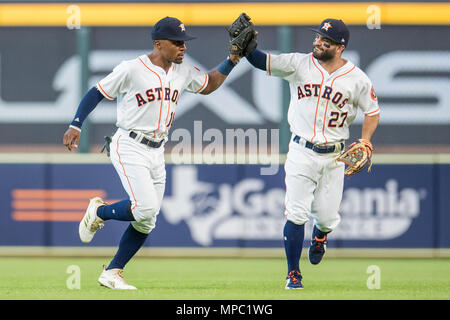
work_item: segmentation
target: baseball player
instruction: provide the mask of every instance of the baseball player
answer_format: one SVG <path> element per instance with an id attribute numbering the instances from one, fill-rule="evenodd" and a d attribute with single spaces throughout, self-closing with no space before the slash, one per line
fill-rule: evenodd
<path id="1" fill-rule="evenodd" d="M 70 152 L 78 145 L 83 121 L 102 99 L 117 100 L 117 130 L 112 139 L 110 146 L 110 159 L 129 198 L 112 204 L 107 204 L 99 197 L 91 199 L 85 214 L 79 226 L 79 235 L 82 242 L 89 243 L 98 229 L 103 227 L 105 222 L 110 219 L 130 222 L 120 241 L 118 251 L 108 266 L 104 268 L 98 280 L 101 285 L 114 289 L 137 289 L 126 283 L 122 274 L 124 267 L 144 243 L 148 235 L 155 226 L 157 216 L 160 210 L 165 186 L 166 176 L 164 157 L 164 145 L 168 138 L 168 132 L 173 122 L 181 93 L 185 91 L 193 93 L 208 94 L 216 90 L 224 81 L 241 57 L 232 54 L 220 64 L 217 70 L 206 73 L 183 61 L 186 50 L 185 42 L 195 38 L 187 34 L 184 24 L 176 18 L 167 17 L 157 22 L 152 29 L 152 35 L 154 50 L 148 55 L 144 54 L 135 59 L 122 62 L 108 75 L 97 83 L 83 98 L 69 128 L 64 135 L 63 142 Z"/>
<path id="2" fill-rule="evenodd" d="M 285 215 L 287 219 L 283 233 L 288 270 L 285 289 L 303 289 L 302 279 L 299 264 L 304 236 L 304 225 L 312 216 L 314 225 L 311 243 L 309 250 L 309 261 L 313 264 L 318 264 L 324 255 L 327 242 L 327 234 L 335 229 L 340 222 L 339 209 L 342 197 L 345 164 L 336 160 L 344 148 L 344 141 L 349 138 L 349 128 L 359 109 L 365 114 L 360 141 L 372 149 L 370 140 L 378 124 L 380 110 L 372 84 L 366 74 L 352 63 L 342 58 L 342 53 L 349 43 L 349 30 L 342 20 L 325 19 L 315 31 L 312 54 L 296 53 L 274 55 L 265 53 L 257 49 L 251 52 L 247 57 L 248 61 L 257 68 L 266 71 L 268 75 L 279 77 L 289 82 L 291 98 L 288 113 L 288 120 L 292 134 L 285 164 L 286 179 Z"/>

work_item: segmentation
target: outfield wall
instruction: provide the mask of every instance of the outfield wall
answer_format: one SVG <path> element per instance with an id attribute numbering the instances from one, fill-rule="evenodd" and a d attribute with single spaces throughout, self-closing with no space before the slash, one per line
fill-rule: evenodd
<path id="1" fill-rule="evenodd" d="M 158 247 L 162 250 L 204 248 L 231 250 L 235 252 L 249 248 L 275 250 L 282 249 L 282 228 L 284 224 L 284 172 L 282 164 L 273 166 L 253 164 L 168 164 L 165 198 L 155 228 L 145 244 L 146 248 Z M 0 174 L 3 182 L 0 187 L 0 247 L 44 248 L 107 248 L 116 246 L 127 223 L 111 221 L 97 234 L 91 244 L 83 245 L 78 238 L 78 224 L 91 197 L 100 196 L 111 202 L 127 197 L 116 174 L 106 155 L 29 155 L 1 155 Z M 444 155 L 418 156 L 411 155 L 403 156 L 376 155 L 371 174 L 363 173 L 346 180 L 341 210 L 342 221 L 338 228 L 329 236 L 329 247 L 342 249 L 387 248 L 447 250 L 450 246 L 450 234 L 446 231 L 450 223 L 447 202 L 450 183 L 450 160 Z M 308 239 L 312 226 L 309 221 L 306 233 Z M 261 169 L 265 169 L 269 175 L 263 175 Z"/>
<path id="2" fill-rule="evenodd" d="M 17 1 L 22 3 L 0 2 L 0 47 L 0 147 L 60 146 L 62 134 L 71 122 L 79 102 L 89 88 L 112 71 L 119 62 L 152 52 L 153 47 L 150 36 L 152 26 L 160 19 L 168 15 L 177 17 L 185 23 L 188 32 L 198 38 L 188 44 L 184 60 L 205 71 L 214 70 L 227 55 L 228 35 L 226 28 L 242 12 L 249 13 L 258 30 L 258 49 L 274 54 L 292 52 L 311 53 L 314 34 L 309 28 L 315 28 L 325 18 L 338 17 L 348 24 L 351 35 L 349 44 L 342 56 L 361 68 L 372 81 L 381 109 L 381 118 L 376 134 L 371 138 L 375 146 L 389 149 L 422 146 L 449 150 L 450 122 L 449 76 L 450 68 L 450 42 L 444 41 L 450 32 L 450 3 L 442 1 L 434 2 L 379 1 L 375 3 L 352 1 L 261 1 L 239 2 L 235 0 L 215 2 L 178 0 L 169 2 L 145 1 L 117 3 L 90 3 L 86 0 L 76 4 L 66 0 L 40 4 L 35 1 Z M 173 129 L 169 133 L 169 145 L 176 143 L 173 138 L 182 128 L 194 133 L 196 121 L 202 121 L 203 130 L 252 129 L 280 129 L 281 151 L 285 153 L 290 135 L 286 119 L 289 102 L 288 83 L 252 67 L 246 59 L 242 59 L 218 91 L 206 96 L 186 93 L 180 96 Z M 83 124 L 84 133 L 79 147 L 99 143 L 114 131 L 116 119 L 116 102 L 103 99 Z M 349 142 L 360 137 L 363 115 L 359 112 L 350 128 Z M 33 60 L 28 53 L 33 51 Z"/>

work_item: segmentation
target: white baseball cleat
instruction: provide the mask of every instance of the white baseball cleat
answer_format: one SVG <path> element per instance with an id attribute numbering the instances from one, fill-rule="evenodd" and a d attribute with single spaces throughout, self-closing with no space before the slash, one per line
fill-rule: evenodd
<path id="1" fill-rule="evenodd" d="M 128 290 L 136 290 L 137 288 L 131 285 L 127 284 L 122 275 L 123 271 L 122 269 L 114 269 L 106 270 L 105 266 L 103 266 L 103 271 L 100 276 L 98 280 L 99 284 L 101 285 L 111 289 Z"/>
<path id="2" fill-rule="evenodd" d="M 79 234 L 80 238 L 83 243 L 90 243 L 95 233 L 99 229 L 103 228 L 104 224 L 104 221 L 98 217 L 96 213 L 98 208 L 103 205 L 106 205 L 100 197 L 96 197 L 91 199 L 88 207 L 84 216 L 79 225 Z"/>

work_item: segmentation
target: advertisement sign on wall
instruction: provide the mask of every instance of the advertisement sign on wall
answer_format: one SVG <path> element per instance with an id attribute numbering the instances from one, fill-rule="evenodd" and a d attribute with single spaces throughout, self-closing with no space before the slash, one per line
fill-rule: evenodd
<path id="1" fill-rule="evenodd" d="M 166 192 L 156 226 L 145 245 L 163 247 L 281 247 L 284 222 L 284 172 L 282 165 L 275 175 L 260 175 L 260 165 L 167 165 Z M 363 173 L 346 180 L 340 213 L 342 218 L 340 225 L 329 236 L 329 246 L 355 248 L 359 247 L 416 248 L 450 247 L 450 239 L 443 226 L 447 221 L 445 199 L 449 179 L 439 179 L 450 175 L 449 165 L 373 165 L 371 174 Z M 113 167 L 108 164 L 0 164 L 0 173 L 3 178 L 0 195 L 0 245 L 53 246 L 83 246 L 78 237 L 78 224 L 84 214 L 89 198 L 99 196 L 109 203 L 127 198 Z M 96 235 L 90 246 L 116 246 L 127 223 L 116 221 L 108 221 Z M 309 221 L 306 230 L 306 242 L 309 237 L 313 222 Z"/>

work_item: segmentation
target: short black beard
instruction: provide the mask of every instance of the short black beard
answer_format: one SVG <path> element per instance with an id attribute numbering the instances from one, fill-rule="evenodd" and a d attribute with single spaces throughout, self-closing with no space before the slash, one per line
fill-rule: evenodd
<path id="1" fill-rule="evenodd" d="M 327 51 L 322 51 L 322 53 L 320 54 L 313 51 L 313 57 L 317 59 L 324 62 L 331 60 L 335 57 L 335 52 L 329 50 Z"/>

